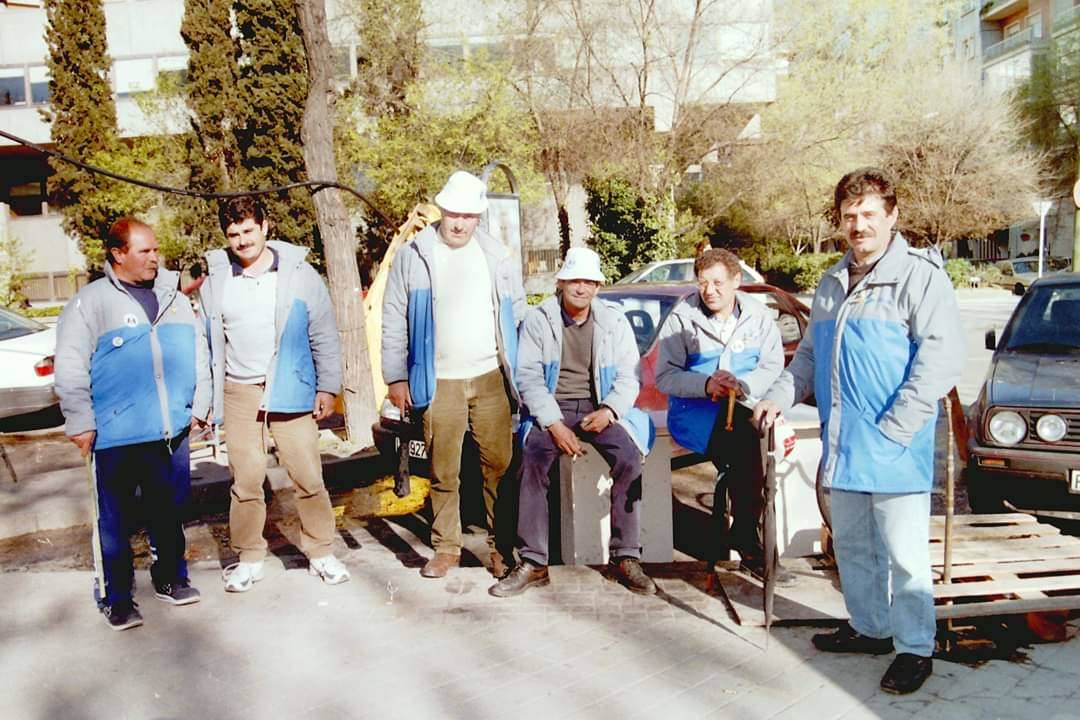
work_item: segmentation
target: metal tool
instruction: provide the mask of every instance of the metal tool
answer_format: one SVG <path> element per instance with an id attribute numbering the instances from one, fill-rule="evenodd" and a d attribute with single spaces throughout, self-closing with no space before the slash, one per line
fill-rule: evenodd
<path id="1" fill-rule="evenodd" d="M 93 459 L 94 455 L 92 451 L 87 453 L 85 461 L 92 514 L 92 551 L 95 573 L 93 595 L 99 609 L 104 606 L 106 595 L 106 586 L 103 567 L 103 561 L 100 538 L 99 517 L 99 508 L 95 468 Z"/>

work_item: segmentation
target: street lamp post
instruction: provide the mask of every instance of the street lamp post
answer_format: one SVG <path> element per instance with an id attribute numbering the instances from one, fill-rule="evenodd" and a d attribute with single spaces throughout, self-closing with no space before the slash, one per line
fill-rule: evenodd
<path id="1" fill-rule="evenodd" d="M 1044 263 L 1045 231 L 1045 222 L 1046 216 L 1052 205 L 1052 201 L 1038 200 L 1032 203 L 1033 210 L 1040 216 L 1039 241 L 1038 264 L 1038 277 L 1041 278 L 1043 274 Z"/>

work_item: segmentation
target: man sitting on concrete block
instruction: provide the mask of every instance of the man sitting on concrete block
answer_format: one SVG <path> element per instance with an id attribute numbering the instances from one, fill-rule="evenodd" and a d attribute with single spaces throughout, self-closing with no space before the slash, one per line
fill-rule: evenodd
<path id="1" fill-rule="evenodd" d="M 548 494 L 550 471 L 560 453 L 576 457 L 582 454 L 581 440 L 592 444 L 612 469 L 609 576 L 639 594 L 655 594 L 656 585 L 641 569 L 640 508 L 642 493 L 642 457 L 649 449 L 655 433 L 647 415 L 633 406 L 639 391 L 639 356 L 632 328 L 622 311 L 594 297 L 604 280 L 599 257 L 591 248 L 571 247 L 557 276 L 557 294 L 526 313 L 519 340 L 516 383 L 526 409 L 522 414 L 523 468 L 520 491 L 518 532 L 523 561 L 488 591 L 497 598 L 517 595 L 532 586 L 548 585 Z"/>
<path id="2" fill-rule="evenodd" d="M 764 505 L 764 475 L 759 448 L 758 430 L 750 421 L 750 406 L 762 396 L 784 369 L 784 353 L 779 330 L 768 307 L 751 295 L 738 291 L 741 275 L 738 257 L 725 249 L 708 249 L 695 260 L 695 276 L 700 291 L 675 307 L 662 327 L 656 373 L 657 388 L 669 396 L 668 429 L 674 440 L 687 449 L 705 455 L 725 478 L 732 502 L 733 516 L 729 545 L 740 553 L 742 569 L 763 578 L 764 555 L 761 528 Z M 781 569 L 776 578 L 784 586 L 794 584 L 794 576 Z M 738 402 L 725 413 L 731 393 Z M 723 497 L 717 497 L 715 513 L 723 506 Z"/>

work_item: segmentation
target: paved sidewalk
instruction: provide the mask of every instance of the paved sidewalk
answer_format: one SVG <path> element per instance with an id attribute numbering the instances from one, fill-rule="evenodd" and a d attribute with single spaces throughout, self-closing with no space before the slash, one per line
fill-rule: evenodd
<path id="1" fill-rule="evenodd" d="M 659 578 L 663 597 L 636 597 L 587 568 L 553 567 L 553 585 L 502 601 L 486 595 L 491 578 L 482 568 L 463 568 L 444 581 L 422 579 L 417 570 L 428 551 L 411 532 L 379 520 L 342 532 L 338 550 L 354 576 L 350 583 L 330 588 L 307 574 L 301 558 L 269 559 L 266 579 L 245 595 L 224 594 L 216 561 L 195 563 L 192 578 L 204 593 L 201 604 L 176 609 L 154 600 L 145 570 L 138 573 L 138 596 L 147 625 L 121 633 L 109 630 L 90 599 L 91 574 L 82 570 L 0 574 L 0 718 L 290 718 L 514 718 L 814 718 L 1039 718 L 1043 720 L 1080 717 L 1080 641 L 1033 647 L 1026 663 L 994 661 L 977 668 L 937 661 L 935 674 L 920 693 L 902 699 L 879 692 L 878 681 L 891 658 L 825 655 L 810 646 L 810 628 L 774 628 L 767 652 L 763 630 L 734 625 L 720 600 L 706 595 L 683 578 Z"/>

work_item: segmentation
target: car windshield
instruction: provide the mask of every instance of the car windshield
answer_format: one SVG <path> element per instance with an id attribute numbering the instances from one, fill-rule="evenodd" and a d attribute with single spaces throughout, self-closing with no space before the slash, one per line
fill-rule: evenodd
<path id="1" fill-rule="evenodd" d="M 1080 353 L 1080 285 L 1045 285 L 1033 288 L 1024 299 L 1006 328 L 1005 349 L 1017 352 L 1042 353 Z"/>
<path id="2" fill-rule="evenodd" d="M 1014 261 L 1012 264 L 1014 272 L 1017 274 L 1030 273 L 1036 273 L 1038 269 L 1037 261 Z"/>
<path id="3" fill-rule="evenodd" d="M 0 308 L 0 340 L 6 340 L 27 335 L 45 330 L 45 326 L 33 320 L 29 319 L 10 311 Z"/>
<path id="4" fill-rule="evenodd" d="M 633 330 L 640 355 L 644 355 L 652 344 L 669 313 L 680 298 L 676 296 L 641 295 L 628 291 L 623 293 L 606 293 L 602 296 L 604 300 L 620 305 Z"/>

